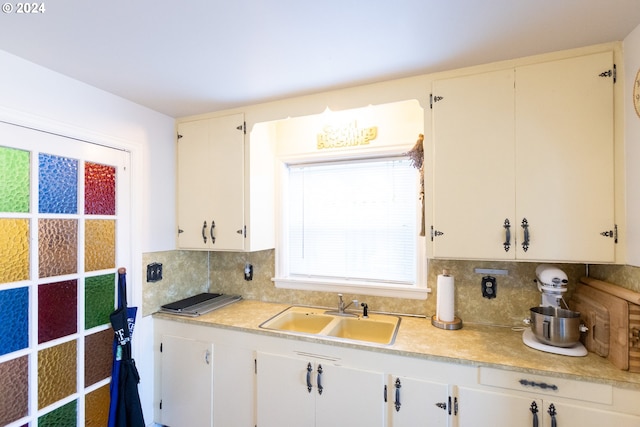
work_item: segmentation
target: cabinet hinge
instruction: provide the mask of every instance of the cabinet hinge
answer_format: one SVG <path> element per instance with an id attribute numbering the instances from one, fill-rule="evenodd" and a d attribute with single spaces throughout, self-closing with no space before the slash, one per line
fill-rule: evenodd
<path id="1" fill-rule="evenodd" d="M 160 352 L 163 352 L 163 343 L 160 343 Z"/>
<path id="2" fill-rule="evenodd" d="M 237 130 L 241 130 L 246 136 L 246 121 L 244 121 L 243 124 L 240 125 L 236 127 Z"/>
<path id="3" fill-rule="evenodd" d="M 160 400 L 159 404 L 159 408 L 160 410 L 164 409 L 162 407 L 163 403 L 162 400 Z"/>
<path id="4" fill-rule="evenodd" d="M 182 138 L 183 136 L 184 135 L 177 134 L 177 138 L 178 140 Z"/>
<path id="5" fill-rule="evenodd" d="M 600 233 L 601 236 L 612 238 L 614 239 L 614 244 L 618 244 L 618 228 L 616 223 L 613 230 L 607 230 Z"/>
<path id="6" fill-rule="evenodd" d="M 257 376 L 257 358 L 254 358 L 254 372 Z"/>
<path id="7" fill-rule="evenodd" d="M 613 83 L 615 84 L 617 80 L 617 68 L 616 64 L 613 64 L 613 68 L 603 72 L 599 74 L 599 77 L 613 77 Z"/>
<path id="8" fill-rule="evenodd" d="M 431 110 L 433 108 L 433 104 L 444 99 L 443 98 L 442 96 L 435 96 L 432 94 L 430 94 L 430 106 Z"/>

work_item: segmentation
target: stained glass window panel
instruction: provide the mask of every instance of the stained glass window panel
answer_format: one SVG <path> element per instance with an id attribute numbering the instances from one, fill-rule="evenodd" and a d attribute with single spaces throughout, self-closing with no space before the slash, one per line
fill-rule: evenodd
<path id="1" fill-rule="evenodd" d="M 77 332 L 77 280 L 69 280 L 60 282 L 42 285 L 38 285 L 38 342 L 41 343 L 73 334 Z"/>
<path id="2" fill-rule="evenodd" d="M 51 347 L 43 349 L 38 352 L 38 408 L 41 409 L 62 399 L 76 392 L 77 382 L 77 343 L 75 340 Z M 72 425 L 70 424 L 57 424 L 60 425 Z"/>
<path id="3" fill-rule="evenodd" d="M 0 363 L 0 397 L 0 425 L 6 425 L 16 420 L 28 415 L 28 386 L 29 382 L 28 375 L 28 356 L 23 356 L 19 358 Z"/>
<path id="4" fill-rule="evenodd" d="M 29 220 L 25 219 L 18 219 L 4 218 L 0 220 L 0 284 L 25 280 L 29 280 Z"/>
<path id="5" fill-rule="evenodd" d="M 39 277 L 42 278 L 77 273 L 77 246 L 78 222 L 74 219 L 41 219 L 38 221 L 39 235 Z"/>
<path id="6" fill-rule="evenodd" d="M 0 355 L 6 354 L 29 347 L 28 346 L 29 311 L 29 291 L 27 287 L 9 289 L 0 291 Z"/>
<path id="7" fill-rule="evenodd" d="M 115 268 L 115 220 L 85 220 L 85 271 L 94 271 L 111 268 Z"/>
<path id="8" fill-rule="evenodd" d="M 95 215 L 115 215 L 116 174 L 116 167 L 87 162 L 85 164 L 85 213 Z"/>
<path id="9" fill-rule="evenodd" d="M 77 213 L 78 173 L 78 161 L 73 159 L 46 154 L 39 154 L 39 213 L 46 213 L 73 214 Z"/>
<path id="10" fill-rule="evenodd" d="M 108 324 L 110 321 L 109 316 L 113 311 L 115 307 L 115 274 L 108 274 L 92 277 L 85 278 L 85 328 L 88 329 L 98 326 Z"/>
<path id="11" fill-rule="evenodd" d="M 77 401 L 72 401 L 38 418 L 38 427 L 73 427 L 77 426 Z"/>
<path id="12" fill-rule="evenodd" d="M 114 337 L 113 330 L 111 328 L 86 336 L 85 341 L 85 388 L 109 377 L 110 378 L 113 358 L 113 345 Z"/>
<path id="13" fill-rule="evenodd" d="M 22 213 L 29 212 L 30 208 L 30 152 L 6 147 L 0 147 L 0 182 L 0 212 L 9 212 Z"/>
<path id="14" fill-rule="evenodd" d="M 87 394 L 85 400 L 85 427 L 103 427 L 108 425 L 108 417 L 110 401 L 109 385 L 105 385 Z"/>

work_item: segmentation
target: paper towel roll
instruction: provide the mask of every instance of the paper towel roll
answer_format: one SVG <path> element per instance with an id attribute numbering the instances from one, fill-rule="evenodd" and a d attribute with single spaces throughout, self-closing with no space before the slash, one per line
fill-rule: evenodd
<path id="1" fill-rule="evenodd" d="M 454 312 L 455 312 L 454 289 L 454 278 L 447 274 L 442 274 L 437 276 L 437 304 L 436 315 L 438 320 L 445 322 L 453 322 L 455 317 Z"/>

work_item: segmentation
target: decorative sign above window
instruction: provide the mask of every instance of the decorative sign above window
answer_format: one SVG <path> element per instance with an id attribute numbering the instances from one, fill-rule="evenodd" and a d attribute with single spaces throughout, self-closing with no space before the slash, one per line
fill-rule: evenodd
<path id="1" fill-rule="evenodd" d="M 323 131 L 317 135 L 317 149 L 329 149 L 363 145 L 368 145 L 372 140 L 376 139 L 378 132 L 377 126 L 362 128 L 358 128 L 356 121 L 354 121 L 342 126 L 334 126 L 328 125 L 324 126 Z"/>

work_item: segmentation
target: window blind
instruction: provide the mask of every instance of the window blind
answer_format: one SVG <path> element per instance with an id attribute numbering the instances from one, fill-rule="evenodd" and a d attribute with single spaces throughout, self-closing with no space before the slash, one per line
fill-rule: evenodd
<path id="1" fill-rule="evenodd" d="M 403 284 L 412 285 L 416 283 L 416 261 L 418 175 L 408 159 L 402 158 L 374 159 L 332 163 L 296 165 L 289 166 L 289 210 L 288 214 L 289 272 L 290 277 L 320 278 Z"/>

